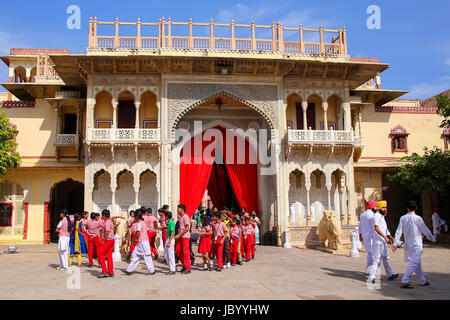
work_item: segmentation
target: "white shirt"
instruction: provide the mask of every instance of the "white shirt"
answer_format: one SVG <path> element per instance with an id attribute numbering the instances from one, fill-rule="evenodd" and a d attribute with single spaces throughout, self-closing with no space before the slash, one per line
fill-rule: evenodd
<path id="1" fill-rule="evenodd" d="M 401 217 L 395 236 L 394 246 L 397 246 L 403 234 L 405 242 L 404 247 L 404 257 L 405 261 L 420 263 L 423 250 L 423 239 L 422 234 L 435 243 L 435 237 L 431 233 L 431 232 L 425 224 L 422 218 L 414 213 L 410 212 Z"/>
<path id="2" fill-rule="evenodd" d="M 372 233 L 374 229 L 374 224 L 373 226 L 374 220 L 374 214 L 372 210 L 370 209 L 365 210 L 360 216 L 360 222 L 358 230 L 359 232 L 363 237 L 363 239 L 372 237 Z"/>
<path id="3" fill-rule="evenodd" d="M 374 215 L 373 222 L 373 226 L 372 237 L 374 242 L 379 242 L 386 243 L 385 239 L 379 235 L 377 231 L 375 230 L 375 226 L 378 226 L 380 230 L 385 236 L 389 236 L 390 234 L 389 230 L 388 230 L 386 222 L 384 216 L 377 211 Z"/>
<path id="4" fill-rule="evenodd" d="M 435 235 L 440 234 L 440 227 L 444 225 L 445 225 L 445 221 L 441 219 L 438 213 L 436 212 L 434 212 L 432 216 L 432 222 L 433 232 Z"/>

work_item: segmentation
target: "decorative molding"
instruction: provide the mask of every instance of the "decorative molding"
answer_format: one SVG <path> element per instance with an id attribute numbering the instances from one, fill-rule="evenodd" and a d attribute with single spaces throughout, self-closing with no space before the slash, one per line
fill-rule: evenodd
<path id="1" fill-rule="evenodd" d="M 1 103 L 0 101 L 1 106 L 6 109 L 13 108 L 35 108 L 36 104 L 36 102 L 34 101 L 2 101 Z"/>
<path id="2" fill-rule="evenodd" d="M 178 123 L 186 113 L 205 102 L 215 97 L 224 95 L 236 100 L 252 108 L 261 114 L 268 122 L 272 130 L 278 125 L 278 87 L 275 85 L 260 85 L 238 84 L 219 84 L 197 83 L 169 83 L 167 88 L 168 118 L 168 133 L 170 137 Z"/>

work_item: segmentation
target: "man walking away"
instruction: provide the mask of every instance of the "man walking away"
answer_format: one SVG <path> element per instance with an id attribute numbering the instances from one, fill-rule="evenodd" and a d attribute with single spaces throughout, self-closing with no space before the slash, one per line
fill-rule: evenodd
<path id="1" fill-rule="evenodd" d="M 409 282 L 410 276 L 415 272 L 420 281 L 420 286 L 429 286 L 430 284 L 425 278 L 422 270 L 421 261 L 423 250 L 423 244 L 422 235 L 424 235 L 433 242 L 436 242 L 436 238 L 432 234 L 420 216 L 416 215 L 417 206 L 415 201 L 409 201 L 408 206 L 408 213 L 400 218 L 400 221 L 395 236 L 393 250 L 395 251 L 402 235 L 404 238 L 404 258 L 408 265 L 406 272 L 402 279 L 401 284 L 402 288 L 410 289 L 414 288 Z"/>

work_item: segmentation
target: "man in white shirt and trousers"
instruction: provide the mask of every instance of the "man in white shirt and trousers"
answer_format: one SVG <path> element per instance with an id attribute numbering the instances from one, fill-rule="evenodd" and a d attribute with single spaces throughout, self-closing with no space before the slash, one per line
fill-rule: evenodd
<path id="1" fill-rule="evenodd" d="M 445 232 L 448 232 L 448 226 L 446 221 L 442 219 L 441 218 L 439 214 L 439 208 L 435 207 L 434 209 L 433 207 L 432 222 L 433 234 L 436 238 L 441 231 L 441 227 L 444 227 Z"/>
<path id="2" fill-rule="evenodd" d="M 389 254 L 388 253 L 388 244 L 391 244 L 394 240 L 391 235 L 388 229 L 386 224 L 385 217 L 387 213 L 387 201 L 381 201 L 377 203 L 376 208 L 378 210 L 374 215 L 373 224 L 374 226 L 372 236 L 372 247 L 373 261 L 369 269 L 368 282 L 375 283 L 376 274 L 378 270 L 381 260 L 383 261 L 384 268 L 387 275 L 389 281 L 396 279 L 399 275 L 393 272 L 391 267 Z"/>
<path id="3" fill-rule="evenodd" d="M 430 284 L 425 278 L 422 270 L 421 261 L 423 250 L 423 235 L 433 242 L 436 242 L 436 238 L 432 234 L 420 216 L 416 215 L 417 206 L 414 201 L 409 201 L 408 206 L 408 213 L 400 218 L 400 221 L 395 236 L 393 250 L 395 251 L 402 235 L 404 238 L 404 258 L 408 265 L 406 272 L 402 279 L 401 284 L 402 288 L 410 289 L 415 288 L 409 284 L 410 276 L 415 272 L 420 281 L 420 286 L 429 286 Z"/>
<path id="4" fill-rule="evenodd" d="M 360 216 L 360 223 L 358 229 L 360 241 L 364 242 L 364 246 L 367 253 L 367 257 L 366 272 L 368 275 L 369 271 L 369 267 L 373 264 L 372 243 L 372 234 L 374 227 L 373 221 L 374 217 L 375 209 L 378 201 L 370 201 L 367 205 L 367 210 L 363 212 Z"/>

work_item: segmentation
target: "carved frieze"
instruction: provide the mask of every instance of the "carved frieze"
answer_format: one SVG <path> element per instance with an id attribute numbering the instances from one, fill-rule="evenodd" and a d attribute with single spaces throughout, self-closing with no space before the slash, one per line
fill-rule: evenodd
<path id="1" fill-rule="evenodd" d="M 259 112 L 268 122 L 271 127 L 276 128 L 278 121 L 278 89 L 276 85 L 262 85 L 240 84 L 218 84 L 196 83 L 169 83 L 167 88 L 168 118 L 168 127 L 170 136 L 178 122 L 185 114 L 197 106 L 216 96 L 225 95 L 237 100 L 245 104 Z"/>

